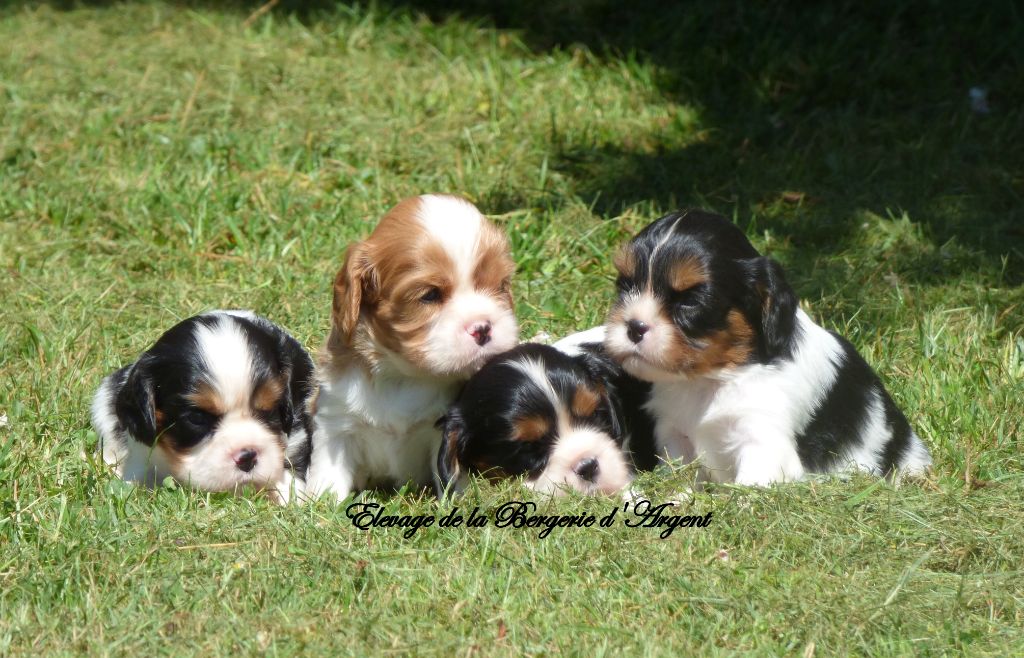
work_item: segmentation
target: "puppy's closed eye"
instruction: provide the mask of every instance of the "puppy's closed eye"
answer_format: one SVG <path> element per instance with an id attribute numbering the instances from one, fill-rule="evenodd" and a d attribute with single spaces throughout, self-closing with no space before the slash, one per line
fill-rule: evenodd
<path id="1" fill-rule="evenodd" d="M 700 304 L 703 296 L 707 290 L 707 283 L 700 283 L 689 287 L 684 290 L 673 292 L 671 299 L 672 303 L 678 306 L 691 307 L 696 306 Z"/>
<path id="2" fill-rule="evenodd" d="M 199 408 L 193 408 L 185 410 L 180 416 L 180 419 L 195 429 L 206 429 L 210 427 L 217 421 L 218 417 L 214 414 Z"/>

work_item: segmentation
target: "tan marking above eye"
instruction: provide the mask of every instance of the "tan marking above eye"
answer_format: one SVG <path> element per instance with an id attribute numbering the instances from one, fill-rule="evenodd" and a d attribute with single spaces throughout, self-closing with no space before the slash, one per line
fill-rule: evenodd
<path id="1" fill-rule="evenodd" d="M 514 440 L 531 442 L 539 440 L 545 436 L 551 429 L 549 421 L 542 416 L 529 416 L 517 419 L 513 423 L 513 432 L 512 437 Z"/>
<path id="2" fill-rule="evenodd" d="M 479 256 L 474 265 L 472 276 L 474 287 L 479 290 L 494 290 L 502 293 L 506 292 L 515 268 L 514 264 L 509 256 L 508 247 L 503 234 L 491 235 L 490 229 L 483 231 L 481 241 L 486 243 L 479 250 Z"/>
<path id="3" fill-rule="evenodd" d="M 256 410 L 267 412 L 272 411 L 277 405 L 284 391 L 284 387 L 281 381 L 277 379 L 268 379 L 261 384 L 254 392 L 252 399 L 252 405 Z"/>
<path id="4" fill-rule="evenodd" d="M 702 263 L 697 258 L 687 258 L 673 265 L 669 275 L 669 283 L 672 288 L 679 292 L 685 291 L 696 286 L 706 282 L 708 278 L 707 273 Z"/>
<path id="5" fill-rule="evenodd" d="M 596 410 L 601 398 L 599 393 L 585 386 L 580 386 L 575 390 L 572 401 L 571 408 L 574 415 L 578 417 L 588 417 L 593 414 Z"/>
<path id="6" fill-rule="evenodd" d="M 195 391 L 185 396 L 190 401 L 198 408 L 208 413 L 215 415 L 221 415 L 226 412 L 227 406 L 219 393 L 215 388 L 204 382 L 198 385 Z"/>
<path id="7" fill-rule="evenodd" d="M 636 259 L 634 251 L 629 244 L 625 244 L 619 247 L 613 259 L 613 263 L 618 272 L 622 275 L 628 278 L 632 278 L 635 274 L 636 264 Z"/>

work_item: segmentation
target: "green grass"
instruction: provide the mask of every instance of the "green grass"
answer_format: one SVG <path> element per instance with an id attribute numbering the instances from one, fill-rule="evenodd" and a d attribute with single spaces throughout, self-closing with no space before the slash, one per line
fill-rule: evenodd
<path id="1" fill-rule="evenodd" d="M 1024 177 L 1021 15 L 1015 3 L 829 3 L 827 8 L 722 1 L 646 9 L 636 3 L 556 1 L 528 9 L 515 2 L 381 2 L 368 8 L 287 2 L 243 30 L 254 3 L 8 3 L 0 7 L 0 408 L 10 419 L 0 431 L 0 655 L 327 654 L 675 654 L 1009 654 L 1024 651 L 1024 435 Z M 785 485 L 762 491 L 720 486 L 696 496 L 694 511 L 715 511 L 707 530 L 677 530 L 667 541 L 642 528 L 557 530 L 545 540 L 518 530 L 430 528 L 404 540 L 398 530 L 355 531 L 342 511 L 325 504 L 279 509 L 261 500 L 126 488 L 95 462 L 86 406 L 102 375 L 131 359 L 176 319 L 213 307 L 250 307 L 285 325 L 313 350 L 326 338 L 331 278 L 349 241 L 363 235 L 393 201 L 423 191 L 456 191 L 474 200 L 509 232 L 519 270 L 514 291 L 525 338 L 542 329 L 556 335 L 598 323 L 611 300 L 611 249 L 660 213 L 679 205 L 703 205 L 732 216 L 761 248 L 783 262 L 812 315 L 848 336 L 881 374 L 936 458 L 932 477 L 896 488 L 864 478 Z M 666 500 L 692 477 L 686 469 L 643 477 L 643 489 Z M 465 502 L 486 508 L 525 494 L 512 486 L 478 488 Z M 435 512 L 431 498 L 412 493 L 387 500 L 395 513 Z M 608 511 L 608 501 L 569 499 L 541 506 L 563 512 Z M 990 89 L 992 113 L 973 114 L 966 96 L 971 85 Z"/>

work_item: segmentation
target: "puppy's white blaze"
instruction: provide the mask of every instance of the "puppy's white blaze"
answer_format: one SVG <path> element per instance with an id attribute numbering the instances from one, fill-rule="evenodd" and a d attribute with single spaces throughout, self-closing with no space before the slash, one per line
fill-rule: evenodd
<path id="1" fill-rule="evenodd" d="M 590 329 L 575 333 L 561 339 L 551 346 L 570 356 L 577 356 L 583 353 L 580 345 L 589 344 L 604 344 L 607 333 L 605 325 L 600 325 Z"/>
<path id="2" fill-rule="evenodd" d="M 420 203 L 418 218 L 426 230 L 431 234 L 439 237 L 444 248 L 459 269 L 460 274 L 471 274 L 476 263 L 478 242 L 483 223 L 483 217 L 477 208 L 468 202 L 458 198 L 435 195 L 423 195 L 419 197 Z"/>
<path id="3" fill-rule="evenodd" d="M 570 430 L 570 414 L 562 403 L 547 374 L 547 370 L 541 362 L 534 359 L 525 358 L 520 360 L 508 360 L 503 364 L 518 370 L 524 374 L 546 397 L 556 413 L 557 428 L 560 435 Z"/>
<path id="4" fill-rule="evenodd" d="M 245 335 L 235 322 L 222 317 L 212 328 L 201 324 L 197 325 L 195 336 L 199 353 L 203 358 L 207 371 L 211 377 L 211 383 L 218 391 L 225 405 L 229 408 L 247 408 L 253 385 L 253 364 Z"/>
<path id="5" fill-rule="evenodd" d="M 181 482 L 210 491 L 230 491 L 240 487 L 249 485 L 273 488 L 278 486 L 283 476 L 284 453 L 277 436 L 256 420 L 242 415 L 235 410 L 221 420 L 214 434 L 182 458 L 180 466 L 173 475 Z M 233 456 L 245 448 L 257 451 L 257 460 L 254 468 L 248 474 L 237 468 Z"/>
<path id="6" fill-rule="evenodd" d="M 611 494 L 628 487 L 633 479 L 622 452 L 613 440 L 605 433 L 594 429 L 584 427 L 571 429 L 560 435 L 552 449 L 547 465 L 537 477 L 526 481 L 524 485 L 536 491 L 554 495 L 562 493 L 568 488 L 590 494 L 596 493 Z M 597 459 L 598 465 L 597 477 L 593 482 L 580 478 L 574 470 L 582 461 L 589 458 Z"/>
<path id="7" fill-rule="evenodd" d="M 651 251 L 648 260 L 648 275 L 645 287 L 645 291 L 650 292 L 653 286 L 653 263 L 658 251 L 671 239 L 674 234 L 675 229 L 678 224 L 685 216 L 685 213 L 674 220 L 672 225 Z"/>

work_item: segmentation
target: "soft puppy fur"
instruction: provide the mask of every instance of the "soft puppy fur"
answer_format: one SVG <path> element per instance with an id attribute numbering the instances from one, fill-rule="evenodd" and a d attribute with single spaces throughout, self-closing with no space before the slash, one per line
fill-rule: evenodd
<path id="1" fill-rule="evenodd" d="M 103 458 L 122 479 L 153 486 L 169 476 L 188 486 L 212 492 L 264 489 L 278 502 L 287 502 L 307 470 L 313 432 L 311 407 L 315 400 L 316 386 L 312 359 L 295 339 L 268 320 L 246 311 L 214 311 L 186 319 L 166 332 L 134 362 L 103 379 L 92 404 L 92 422 L 98 434 Z"/>
<path id="2" fill-rule="evenodd" d="M 433 481 L 433 466 L 440 437 L 434 425 L 463 382 L 490 357 L 516 345 L 518 332 L 509 285 L 514 269 L 506 236 L 465 199 L 443 195 L 424 195 L 404 200 L 389 211 L 366 240 L 351 245 L 334 284 L 332 326 L 322 364 L 323 388 L 317 416 L 322 431 L 315 439 L 307 489 L 315 496 L 328 493 L 342 499 L 353 491 L 367 488 L 399 486 L 410 481 L 428 487 Z"/>
<path id="3" fill-rule="evenodd" d="M 608 318 L 605 345 L 609 354 L 631 374 L 654 383 L 648 409 L 655 415 L 658 447 L 673 458 L 701 458 L 703 476 L 712 480 L 759 485 L 799 479 L 806 474 L 857 468 L 881 475 L 922 472 L 931 462 L 928 452 L 873 371 L 847 340 L 815 324 L 801 308 L 778 263 L 757 253 L 740 229 L 720 215 L 694 210 L 672 213 L 644 228 L 615 258 L 618 294 Z"/>
<path id="4" fill-rule="evenodd" d="M 464 488 L 468 474 L 479 474 L 491 479 L 523 477 L 525 486 L 544 493 L 555 494 L 571 489 L 587 494 L 611 494 L 628 487 L 633 478 L 634 460 L 647 469 L 654 467 L 653 420 L 641 409 L 651 386 L 629 376 L 603 353 L 603 327 L 569 337 L 554 346 L 526 343 L 492 359 L 467 382 L 461 393 L 439 423 L 444 437 L 438 455 L 439 490 L 458 491 Z"/>

